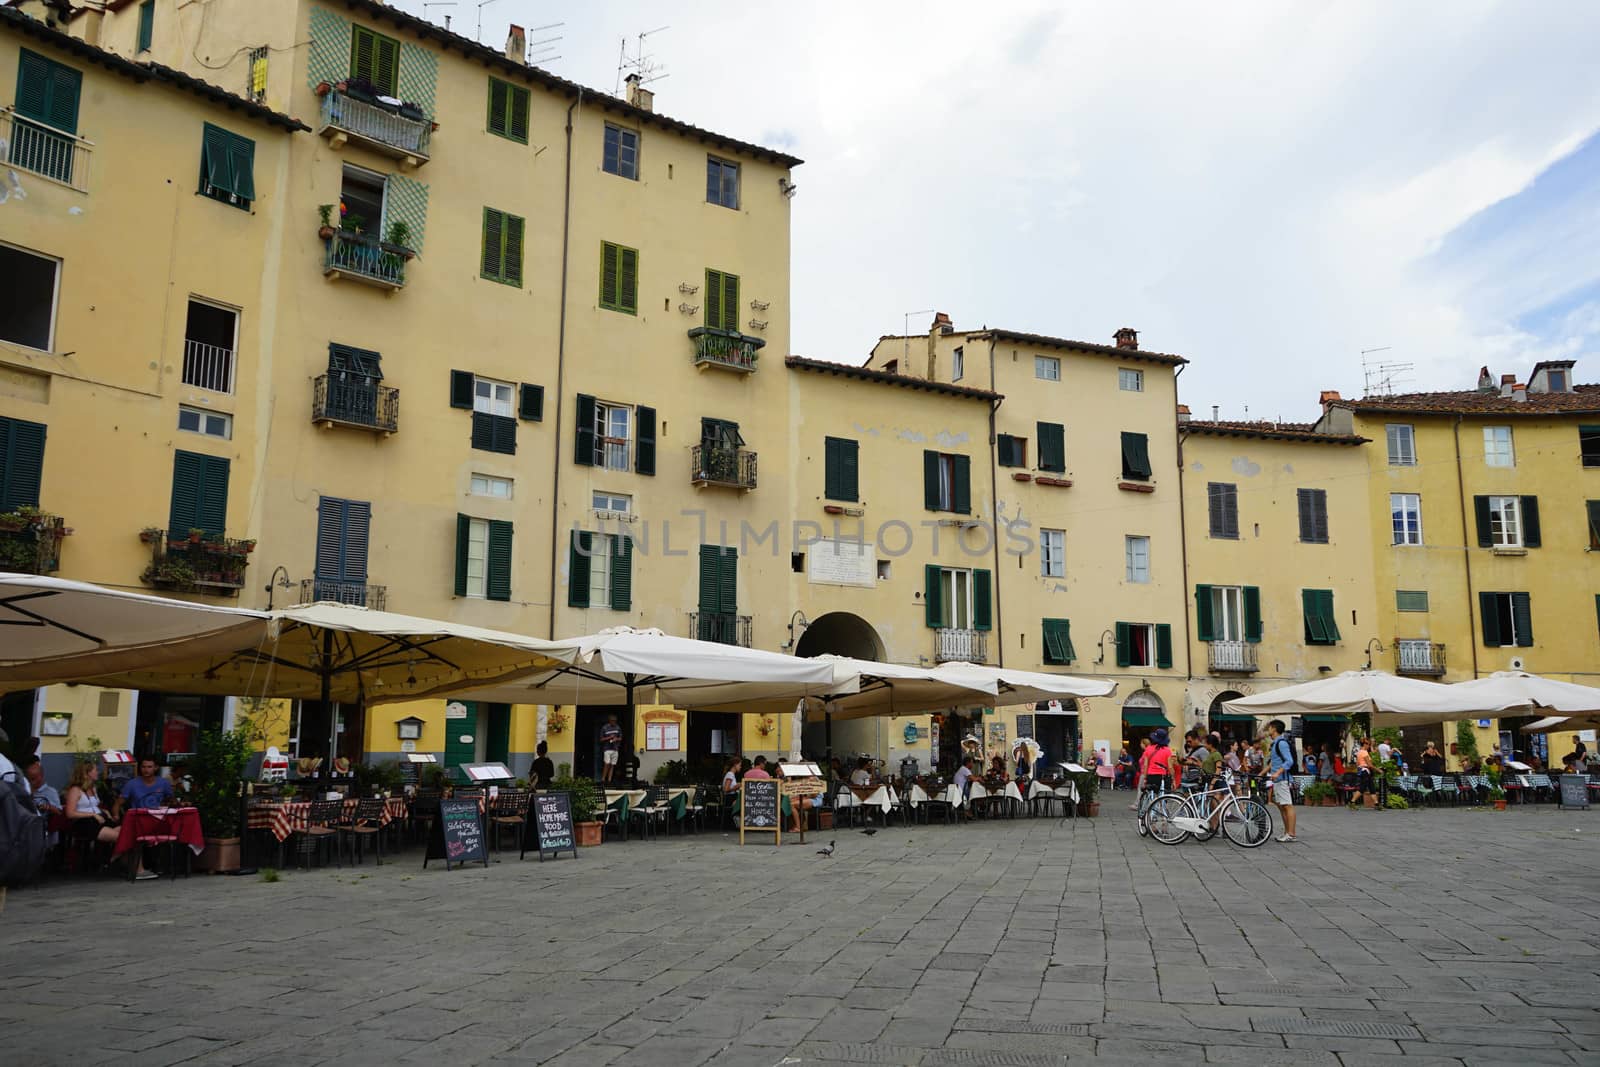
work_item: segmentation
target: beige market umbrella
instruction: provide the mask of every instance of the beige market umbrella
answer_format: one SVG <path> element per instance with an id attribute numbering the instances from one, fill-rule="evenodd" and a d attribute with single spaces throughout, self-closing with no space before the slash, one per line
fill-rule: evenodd
<path id="1" fill-rule="evenodd" d="M 1460 694 L 1466 695 L 1482 702 L 1483 707 L 1506 711 L 1528 709 L 1544 710 L 1569 715 L 1585 714 L 1600 715 L 1600 688 L 1560 681 L 1521 671 L 1501 671 L 1484 678 L 1456 683 L 1449 687 Z"/>
<path id="2" fill-rule="evenodd" d="M 1479 714 L 1486 710 L 1481 701 L 1457 692 L 1455 686 L 1406 678 L 1375 670 L 1358 670 L 1268 691 L 1224 702 L 1227 710 L 1255 715 L 1363 714 L 1390 716 L 1400 724 L 1450 721 Z"/>

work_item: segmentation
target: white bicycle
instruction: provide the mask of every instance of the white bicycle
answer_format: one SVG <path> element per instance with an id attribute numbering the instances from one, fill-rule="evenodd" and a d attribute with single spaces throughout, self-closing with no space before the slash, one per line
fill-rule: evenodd
<path id="1" fill-rule="evenodd" d="M 1224 772 L 1217 786 L 1191 795 L 1172 793 L 1155 797 L 1143 819 L 1151 835 L 1164 844 L 1177 845 L 1191 836 L 1203 841 L 1220 832 L 1236 845 L 1247 848 L 1260 847 L 1271 837 L 1272 825 L 1270 814 L 1264 803 L 1236 794 L 1232 772 Z"/>

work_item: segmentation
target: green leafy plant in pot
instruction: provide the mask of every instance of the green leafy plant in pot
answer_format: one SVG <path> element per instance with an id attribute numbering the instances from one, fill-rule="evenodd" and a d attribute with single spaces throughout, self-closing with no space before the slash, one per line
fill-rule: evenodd
<path id="1" fill-rule="evenodd" d="M 1097 816 L 1099 811 L 1098 793 L 1100 784 L 1098 775 L 1091 771 L 1073 775 L 1072 777 L 1078 792 L 1078 809 L 1080 814 L 1092 817 Z"/>
<path id="2" fill-rule="evenodd" d="M 602 796 L 593 781 L 585 777 L 558 775 L 551 784 L 552 791 L 569 793 L 571 797 L 572 818 L 579 846 L 599 845 L 602 840 L 603 823 L 598 819 L 603 801 Z"/>
<path id="3" fill-rule="evenodd" d="M 192 799 L 199 813 L 207 846 L 195 865 L 202 869 L 225 871 L 238 869 L 241 825 L 240 786 L 252 753 L 252 744 L 248 733 L 243 730 L 220 731 L 210 730 L 199 733 L 194 758 L 188 763 L 188 773 L 193 782 Z"/>

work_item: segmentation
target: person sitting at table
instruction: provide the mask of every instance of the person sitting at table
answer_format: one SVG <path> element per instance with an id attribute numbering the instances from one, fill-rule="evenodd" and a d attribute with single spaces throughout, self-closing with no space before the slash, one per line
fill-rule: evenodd
<path id="1" fill-rule="evenodd" d="M 1000 783 L 1004 783 L 1007 779 L 1007 773 L 1003 756 L 997 753 L 991 758 L 987 777 L 995 780 Z"/>
<path id="2" fill-rule="evenodd" d="M 851 784 L 857 786 L 870 786 L 871 782 L 870 761 L 868 757 L 862 756 L 858 761 L 857 767 L 850 777 Z"/>
<path id="3" fill-rule="evenodd" d="M 963 807 L 967 808 L 966 816 L 970 819 L 971 815 L 970 806 L 965 803 L 969 798 L 971 782 L 973 775 L 973 759 L 972 755 L 966 755 L 955 773 L 953 783 L 963 802 Z"/>
<path id="4" fill-rule="evenodd" d="M 1028 758 L 1028 749 L 1023 745 L 1018 745 L 1013 753 L 1016 757 L 1015 778 L 1019 789 L 1025 793 L 1028 782 L 1032 775 L 1032 766 Z"/>
<path id="5" fill-rule="evenodd" d="M 171 781 L 159 776 L 156 759 L 146 756 L 138 761 L 138 775 L 125 784 L 117 800 L 113 815 L 119 818 L 128 809 L 156 808 L 170 806 L 175 799 L 175 793 Z"/>
<path id="6" fill-rule="evenodd" d="M 829 762 L 828 773 L 829 778 L 835 782 L 844 781 L 847 776 L 841 760 L 839 756 L 833 756 Z"/>
<path id="7" fill-rule="evenodd" d="M 729 759 L 722 780 L 722 789 L 725 796 L 737 793 L 739 789 L 739 775 L 742 768 L 742 761 L 741 757 L 736 756 Z"/>
<path id="8" fill-rule="evenodd" d="M 745 772 L 744 779 L 767 779 L 771 778 L 771 774 L 767 770 L 767 761 L 765 755 L 758 755 L 750 769 Z"/>
<path id="9" fill-rule="evenodd" d="M 37 756 L 24 757 L 23 775 L 31 790 L 35 809 L 46 819 L 47 827 L 53 816 L 59 816 L 63 814 L 61 797 L 54 787 L 48 784 L 44 772 L 42 763 Z M 56 831 L 47 829 L 45 836 L 46 849 L 54 849 L 59 839 L 59 835 Z"/>
<path id="10" fill-rule="evenodd" d="M 1131 789 L 1134 775 L 1134 761 L 1127 742 L 1123 740 L 1117 760 L 1116 771 L 1113 784 L 1113 789 Z"/>
<path id="11" fill-rule="evenodd" d="M 804 828 L 805 811 L 813 806 L 813 798 L 791 795 L 789 799 L 791 808 L 791 832 L 797 834 L 802 833 Z M 774 777 L 781 780 L 785 777 L 780 761 L 773 764 L 776 770 Z"/>
<path id="12" fill-rule="evenodd" d="M 100 772 L 97 763 L 82 760 L 74 766 L 63 802 L 63 813 L 70 827 L 69 836 L 91 837 L 99 843 L 114 846 L 118 839 L 119 833 L 114 819 L 101 810 L 100 800 L 95 787 Z"/>

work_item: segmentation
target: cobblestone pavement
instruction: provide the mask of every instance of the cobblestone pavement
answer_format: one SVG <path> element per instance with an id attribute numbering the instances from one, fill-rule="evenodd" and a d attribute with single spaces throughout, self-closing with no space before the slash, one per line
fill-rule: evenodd
<path id="1" fill-rule="evenodd" d="M 0 1047 L 8 1064 L 452 1063 L 653 1064 L 1054 1064 L 1069 1060 L 1342 1064 L 1600 1063 L 1600 811 L 1301 812 L 1302 844 L 1241 851 L 1222 840 L 1170 848 L 1135 835 L 1121 795 L 1112 795 L 1097 820 L 1039 819 L 838 833 L 835 859 L 815 857 L 816 839 L 778 849 L 714 833 L 584 850 L 582 857 L 445 872 L 413 851 L 381 867 L 286 873 L 281 881 L 196 877 L 185 882 L 53 881 L 42 891 L 13 892 L 0 922 Z"/>

